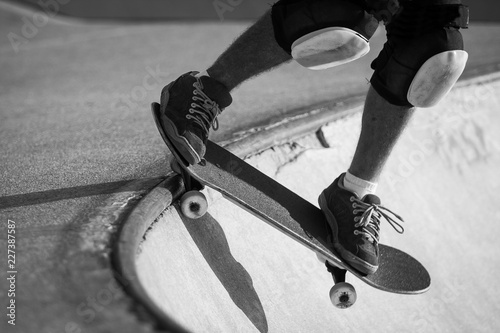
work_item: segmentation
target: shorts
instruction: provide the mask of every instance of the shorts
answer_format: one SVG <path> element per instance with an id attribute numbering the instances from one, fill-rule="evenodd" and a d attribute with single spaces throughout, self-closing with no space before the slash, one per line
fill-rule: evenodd
<path id="1" fill-rule="evenodd" d="M 453 22 L 457 18 L 460 0 L 427 0 L 427 3 L 433 2 L 433 6 L 422 6 L 420 1 L 406 1 L 403 10 L 395 16 L 387 26 L 387 41 L 382 50 L 371 66 L 374 71 L 371 79 L 371 83 L 375 90 L 391 104 L 405 106 L 410 104 L 407 99 L 407 92 L 415 75 L 424 63 L 433 56 L 441 52 L 464 49 L 463 40 L 460 30 L 460 25 Z M 277 43 L 287 52 L 291 54 L 291 46 L 295 40 L 309 33 L 328 27 L 344 27 L 356 31 L 364 36 L 369 40 L 375 31 L 366 24 L 367 10 L 366 2 L 362 0 L 281 0 L 274 5 L 272 12 L 274 31 Z M 436 1 L 445 5 L 434 5 Z"/>
<path id="2" fill-rule="evenodd" d="M 360 4 L 365 0 L 281 0 L 274 5 L 272 11 L 272 15 L 275 37 L 277 42 L 287 53 L 291 54 L 291 46 L 294 41 L 307 34 L 324 28 L 333 27 L 342 27 L 351 29 L 360 33 L 369 39 L 374 32 L 366 31 L 364 26 L 359 22 L 363 22 L 365 15 L 364 7 Z"/>

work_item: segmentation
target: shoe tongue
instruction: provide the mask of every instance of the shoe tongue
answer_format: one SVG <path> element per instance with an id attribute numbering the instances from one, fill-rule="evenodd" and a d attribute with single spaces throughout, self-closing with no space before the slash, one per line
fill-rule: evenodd
<path id="1" fill-rule="evenodd" d="M 363 197 L 362 201 L 368 204 L 373 204 L 380 205 L 381 203 L 381 202 L 380 198 L 375 195 L 371 194 L 368 194 Z"/>
<path id="2" fill-rule="evenodd" d="M 232 103 L 232 98 L 228 90 L 224 85 L 212 78 L 207 76 L 202 76 L 200 79 L 203 85 L 203 90 L 205 94 L 218 104 L 221 109 L 224 109 Z"/>

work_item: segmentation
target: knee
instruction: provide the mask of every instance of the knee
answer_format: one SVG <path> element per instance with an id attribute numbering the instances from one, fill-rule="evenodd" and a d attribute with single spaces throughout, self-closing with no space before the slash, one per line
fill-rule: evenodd
<path id="1" fill-rule="evenodd" d="M 448 94 L 464 71 L 469 55 L 464 51 L 462 37 L 459 30 L 444 28 L 435 32 L 416 38 L 394 44 L 388 42 L 380 54 L 371 65 L 375 70 L 371 82 L 376 91 L 392 104 L 397 105 L 407 105 L 425 108 L 434 106 Z"/>

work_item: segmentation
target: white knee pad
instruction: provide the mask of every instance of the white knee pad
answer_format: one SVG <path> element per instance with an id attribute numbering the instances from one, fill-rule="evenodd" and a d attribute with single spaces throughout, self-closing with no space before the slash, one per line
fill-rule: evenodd
<path id="1" fill-rule="evenodd" d="M 430 58 L 424 63 L 415 76 L 409 88 L 407 96 L 408 101 L 414 106 L 424 108 L 434 106 L 447 95 L 463 72 L 468 58 L 468 52 L 460 50 L 453 50 L 440 53 Z"/>
<path id="2" fill-rule="evenodd" d="M 330 27 L 310 33 L 296 40 L 292 45 L 292 56 L 300 65 L 313 70 L 321 70 L 344 64 L 362 57 L 368 53 L 370 49 L 368 41 L 364 36 L 351 29 L 340 27 Z"/>

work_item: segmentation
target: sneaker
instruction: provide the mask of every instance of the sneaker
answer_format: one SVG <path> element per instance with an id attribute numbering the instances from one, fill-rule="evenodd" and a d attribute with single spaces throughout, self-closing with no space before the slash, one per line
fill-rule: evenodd
<path id="1" fill-rule="evenodd" d="M 180 77 L 175 81 L 163 88 L 160 99 L 161 111 L 160 123 L 167 136 L 182 157 L 191 165 L 196 164 L 201 162 L 206 151 L 206 144 L 208 137 L 210 128 L 218 129 L 218 123 L 217 118 L 224 108 L 230 105 L 232 100 L 228 90 L 225 86 L 209 76 L 195 77 L 198 72 L 188 72 Z"/>
<path id="2" fill-rule="evenodd" d="M 369 194 L 362 198 L 360 198 L 354 193 L 346 189 L 343 185 L 344 173 L 332 183 L 333 184 L 323 191 L 319 198 L 319 204 L 324 214 L 331 229 L 331 242 L 334 249 L 342 258 L 346 262 L 363 274 L 371 274 L 375 273 L 379 265 L 379 254 L 380 220 L 382 217 L 388 221 L 398 233 L 403 233 L 404 229 L 401 224 L 404 220 L 400 217 L 381 205 L 381 201 L 377 196 Z"/>

